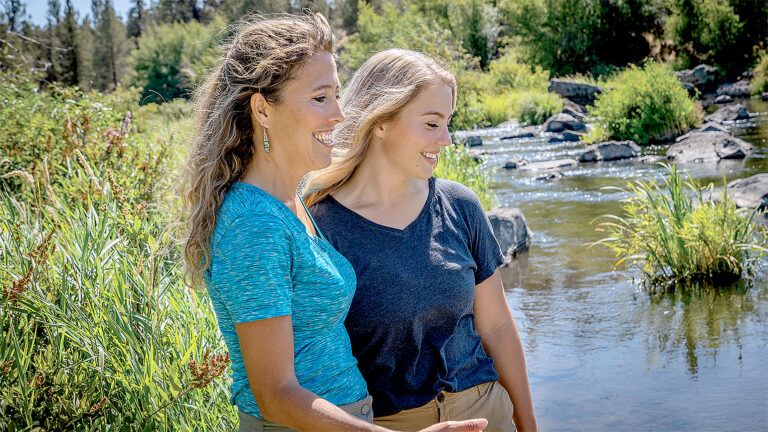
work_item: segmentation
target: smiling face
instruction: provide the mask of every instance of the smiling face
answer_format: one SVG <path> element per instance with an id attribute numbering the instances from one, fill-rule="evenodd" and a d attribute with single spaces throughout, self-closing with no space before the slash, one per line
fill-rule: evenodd
<path id="1" fill-rule="evenodd" d="M 290 161 L 290 167 L 302 173 L 327 167 L 331 163 L 332 133 L 335 126 L 344 119 L 337 98 L 340 87 L 334 57 L 326 51 L 315 54 L 298 70 L 283 90 L 279 102 L 274 104 L 265 104 L 262 111 L 267 115 L 259 121 L 266 126 L 271 148 L 270 154 L 273 158 Z"/>
<path id="2" fill-rule="evenodd" d="M 391 166 L 407 178 L 420 179 L 427 179 L 431 177 L 438 162 L 438 155 L 442 147 L 450 145 L 452 141 L 448 129 L 448 125 L 452 114 L 453 98 L 451 87 L 442 83 L 437 83 L 423 89 L 403 108 L 395 119 L 384 124 L 374 132 L 381 138 L 384 149 L 384 156 Z"/>

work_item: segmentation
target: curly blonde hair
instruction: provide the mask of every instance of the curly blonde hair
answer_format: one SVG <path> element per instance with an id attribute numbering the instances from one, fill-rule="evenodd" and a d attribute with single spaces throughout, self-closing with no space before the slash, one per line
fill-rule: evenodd
<path id="1" fill-rule="evenodd" d="M 260 92 L 269 103 L 279 103 L 282 91 L 298 69 L 315 54 L 321 52 L 334 53 L 334 36 L 327 21 L 321 14 L 305 15 L 282 15 L 252 15 L 237 25 L 232 38 L 225 44 L 223 57 L 196 91 L 194 99 L 196 110 L 196 132 L 191 142 L 189 155 L 182 177 L 181 193 L 187 218 L 183 247 L 187 283 L 196 287 L 203 285 L 203 276 L 210 263 L 210 239 L 216 224 L 217 212 L 230 186 L 241 178 L 254 155 L 255 143 L 261 142 L 264 132 L 259 124 L 252 121 L 250 102 L 252 95 Z"/>

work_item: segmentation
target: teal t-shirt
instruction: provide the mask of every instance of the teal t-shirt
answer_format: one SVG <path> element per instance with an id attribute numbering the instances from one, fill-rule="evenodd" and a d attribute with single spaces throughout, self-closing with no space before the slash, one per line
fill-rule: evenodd
<path id="1" fill-rule="evenodd" d="M 296 377 L 301 386 L 336 405 L 348 404 L 367 397 L 367 388 L 351 351 L 350 340 L 343 324 L 357 285 L 352 265 L 331 246 L 318 230 L 319 238 L 309 234 L 304 226 L 287 206 L 256 186 L 240 182 L 231 187 L 218 211 L 216 225 L 211 238 L 211 264 L 204 276 L 221 332 L 229 350 L 233 369 L 232 403 L 245 413 L 262 418 L 248 381 L 234 324 L 288 315 L 292 317 L 294 340 L 294 360 Z"/>

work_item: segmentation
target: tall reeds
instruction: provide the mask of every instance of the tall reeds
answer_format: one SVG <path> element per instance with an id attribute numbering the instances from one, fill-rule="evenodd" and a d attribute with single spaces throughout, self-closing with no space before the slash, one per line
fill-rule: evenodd
<path id="1" fill-rule="evenodd" d="M 748 275 L 757 258 L 766 252 L 766 235 L 757 231 L 753 222 L 751 213 L 738 209 L 724 187 L 721 199 L 714 201 L 705 198 L 712 194 L 712 186 L 702 187 L 693 179 L 684 179 L 678 172 L 676 166 L 665 166 L 668 170 L 668 175 L 661 184 L 653 181 L 637 180 L 630 182 L 625 189 L 618 189 L 632 195 L 623 201 L 623 215 L 605 215 L 597 230 L 608 233 L 608 237 L 590 245 L 604 245 L 613 250 L 618 259 L 617 265 L 625 262 L 639 268 L 643 274 L 643 283 L 652 290 L 662 290 L 693 283 L 724 285 L 730 284 Z"/>
<path id="2" fill-rule="evenodd" d="M 0 127 L 3 131 L 0 149 L 9 156 L 0 170 L 0 375 L 0 430 L 125 430 L 166 431 L 187 430 L 214 431 L 235 429 L 236 415 L 230 403 L 226 374 L 229 361 L 207 294 L 191 290 L 182 283 L 179 247 L 170 228 L 175 204 L 171 186 L 177 152 L 170 149 L 176 142 L 156 139 L 146 131 L 149 121 L 164 121 L 130 102 L 119 102 L 120 95 L 72 95 L 72 89 L 22 92 L 0 79 L 0 94 L 15 94 L 14 105 L 0 108 Z M 22 124 L 18 108 L 27 107 L 26 116 L 34 121 Z M 126 106 L 133 109 L 133 124 L 127 112 Z"/>

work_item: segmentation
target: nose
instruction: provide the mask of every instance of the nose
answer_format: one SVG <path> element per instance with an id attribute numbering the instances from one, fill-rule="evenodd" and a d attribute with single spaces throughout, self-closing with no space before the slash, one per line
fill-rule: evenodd
<path id="1" fill-rule="evenodd" d="M 341 123 L 345 117 L 339 102 L 338 99 L 334 98 L 331 109 L 331 121 L 335 124 Z"/>
<path id="2" fill-rule="evenodd" d="M 444 147 L 448 146 L 452 144 L 452 139 L 447 125 L 445 125 L 442 130 L 442 132 L 439 137 L 437 143 L 439 146 Z"/>

